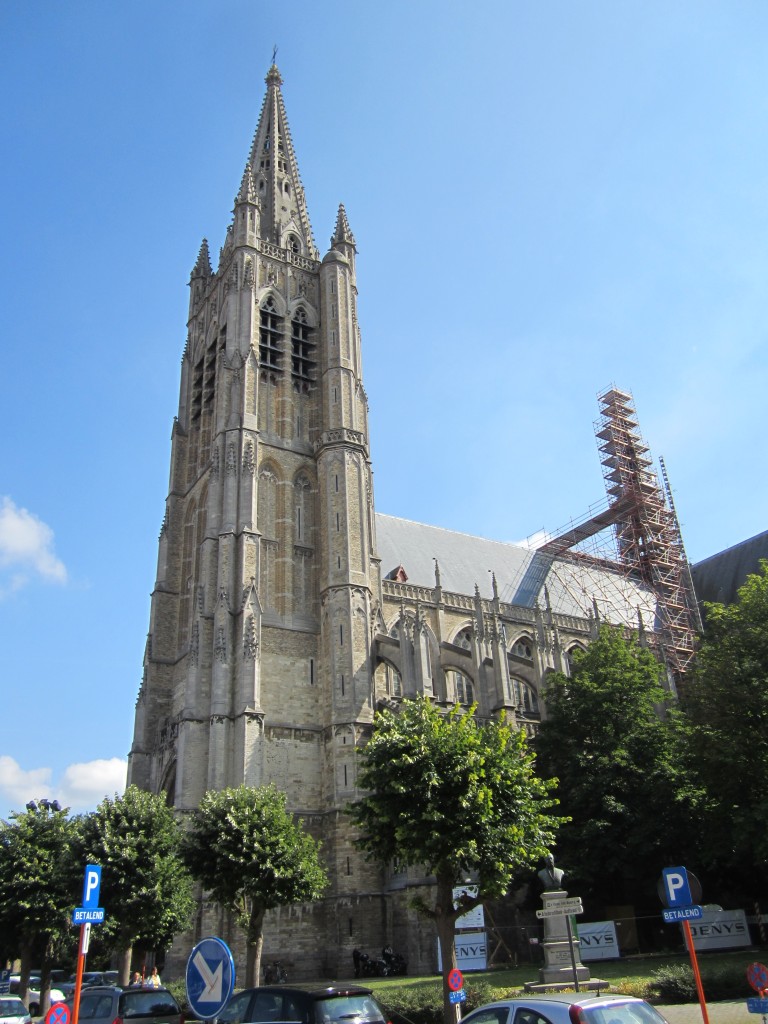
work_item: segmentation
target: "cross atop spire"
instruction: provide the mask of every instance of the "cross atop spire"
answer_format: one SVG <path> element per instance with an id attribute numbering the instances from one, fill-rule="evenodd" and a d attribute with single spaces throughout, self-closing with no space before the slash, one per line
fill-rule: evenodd
<path id="1" fill-rule="evenodd" d="M 304 194 L 281 92 L 282 78 L 274 62 L 266 75 L 267 90 L 248 159 L 253 185 L 261 206 L 261 237 L 279 246 L 314 259 L 318 258 L 307 211 Z"/>

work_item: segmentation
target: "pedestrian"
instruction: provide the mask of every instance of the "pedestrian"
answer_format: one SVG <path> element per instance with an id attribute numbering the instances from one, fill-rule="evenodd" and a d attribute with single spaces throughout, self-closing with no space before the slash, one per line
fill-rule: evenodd
<path id="1" fill-rule="evenodd" d="M 161 987 L 162 983 L 156 966 L 152 968 L 151 974 L 147 982 L 148 986 L 156 989 Z"/>
<path id="2" fill-rule="evenodd" d="M 135 971 L 132 976 L 130 987 L 141 987 L 143 983 L 142 981 L 142 977 L 139 971 Z"/>

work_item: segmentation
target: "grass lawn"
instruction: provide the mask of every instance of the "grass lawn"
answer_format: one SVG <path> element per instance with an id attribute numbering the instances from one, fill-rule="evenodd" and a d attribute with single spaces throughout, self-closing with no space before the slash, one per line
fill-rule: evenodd
<path id="1" fill-rule="evenodd" d="M 654 970 L 672 964 L 690 964 L 689 955 L 684 953 L 631 957 L 608 961 L 587 962 L 592 978 L 606 979 L 612 989 L 640 995 L 650 985 Z M 513 969 L 499 969 L 482 972 L 473 972 L 465 975 L 465 988 L 469 989 L 481 984 L 494 990 L 489 998 L 502 998 L 513 991 L 522 989 L 525 982 L 538 980 L 538 964 L 528 963 Z M 698 953 L 698 962 L 702 973 L 715 969 L 728 968 L 732 971 L 744 972 L 744 998 L 753 994 L 746 979 L 746 971 L 750 964 L 756 961 L 764 962 L 768 950 L 745 950 Z M 426 995 L 435 992 L 439 998 L 441 979 L 437 976 L 425 977 L 360 978 L 358 982 L 382 993 L 392 989 L 406 989 Z"/>

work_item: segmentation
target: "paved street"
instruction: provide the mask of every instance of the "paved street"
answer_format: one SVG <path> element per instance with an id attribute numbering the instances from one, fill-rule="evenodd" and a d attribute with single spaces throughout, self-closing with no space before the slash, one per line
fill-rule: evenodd
<path id="1" fill-rule="evenodd" d="M 707 1003 L 707 1010 L 710 1024 L 764 1024 L 765 1018 L 758 1014 L 750 1014 L 747 1009 L 747 994 L 743 999 L 720 1002 Z M 672 1024 L 703 1024 L 703 1017 L 699 1003 L 691 1004 L 657 1006 L 658 1011 Z"/>

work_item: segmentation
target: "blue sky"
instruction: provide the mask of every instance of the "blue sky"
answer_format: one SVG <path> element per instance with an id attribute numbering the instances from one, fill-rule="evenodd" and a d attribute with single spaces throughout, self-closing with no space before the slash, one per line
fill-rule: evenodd
<path id="1" fill-rule="evenodd" d="M 218 254 L 255 127 L 274 46 L 317 245 L 325 252 L 342 201 L 358 243 L 359 307 L 378 511 L 510 542 L 564 525 L 605 496 L 594 431 L 598 393 L 613 384 L 633 393 L 644 439 L 666 463 L 689 557 L 695 562 L 768 528 L 764 453 L 768 292 L 768 7 L 763 1 L 517 0 L 266 3 L 255 0 L 4 3 L 0 5 L 2 292 L 4 358 L 0 386 L 3 438 L 0 483 L 0 627 L 1 633 L 0 818 L 32 797 L 55 796 L 79 811 L 121 788 L 131 738 L 165 496 L 187 307 L 187 282 L 203 235 Z"/>

